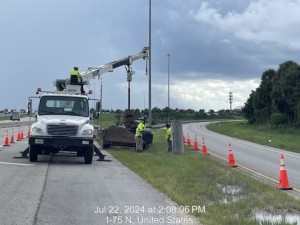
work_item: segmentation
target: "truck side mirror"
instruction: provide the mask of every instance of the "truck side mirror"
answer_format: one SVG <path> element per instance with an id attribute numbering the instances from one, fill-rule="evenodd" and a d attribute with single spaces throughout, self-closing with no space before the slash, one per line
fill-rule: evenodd
<path id="1" fill-rule="evenodd" d="M 30 116 L 32 111 L 32 99 L 28 99 L 28 106 L 27 110 L 28 112 L 28 116 Z"/>

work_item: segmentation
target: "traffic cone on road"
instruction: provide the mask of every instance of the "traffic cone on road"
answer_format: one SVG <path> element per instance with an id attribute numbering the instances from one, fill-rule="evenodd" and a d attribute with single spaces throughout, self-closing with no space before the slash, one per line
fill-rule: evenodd
<path id="1" fill-rule="evenodd" d="M 30 136 L 30 128 L 29 126 L 27 133 L 27 138 L 31 137 Z"/>
<path id="2" fill-rule="evenodd" d="M 184 134 L 182 138 L 183 143 L 186 143 L 186 140 Z"/>
<path id="3" fill-rule="evenodd" d="M 13 129 L 11 135 L 10 143 L 15 143 L 14 138 Z"/>
<path id="4" fill-rule="evenodd" d="M 229 143 L 229 150 L 228 161 L 228 165 L 232 167 L 237 167 L 234 156 L 233 152 L 231 148 L 231 143 Z"/>
<path id="5" fill-rule="evenodd" d="M 22 126 L 21 128 L 21 132 L 20 137 L 22 141 L 24 139 L 23 128 Z"/>
<path id="6" fill-rule="evenodd" d="M 287 172 L 285 168 L 284 160 L 284 156 L 285 155 L 281 154 L 280 170 L 279 177 L 279 181 L 278 188 L 284 190 L 291 190 L 294 188 L 290 187 L 287 173 Z"/>
<path id="7" fill-rule="evenodd" d="M 191 146 L 191 142 L 190 139 L 189 134 L 188 132 L 187 145 L 190 146 Z"/>
<path id="8" fill-rule="evenodd" d="M 195 135 L 195 136 L 193 148 L 195 150 L 199 150 L 197 141 L 196 134 Z"/>
<path id="9" fill-rule="evenodd" d="M 8 131 L 7 130 L 6 135 L 4 141 L 3 147 L 4 146 L 10 146 L 9 141 L 8 135 Z"/>
<path id="10" fill-rule="evenodd" d="M 202 154 L 205 155 L 209 155 L 208 150 L 207 152 L 207 147 L 204 140 L 204 136 L 202 139 Z"/>
<path id="11" fill-rule="evenodd" d="M 21 141 L 22 140 L 21 137 L 20 128 L 19 128 L 16 141 Z"/>

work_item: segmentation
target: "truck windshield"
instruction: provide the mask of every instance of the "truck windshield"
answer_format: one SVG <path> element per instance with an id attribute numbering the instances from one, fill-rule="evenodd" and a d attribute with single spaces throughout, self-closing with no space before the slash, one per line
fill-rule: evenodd
<path id="1" fill-rule="evenodd" d="M 42 96 L 40 100 L 40 102 L 38 112 L 39 115 L 70 115 L 88 117 L 89 115 L 89 107 L 88 100 L 85 98 L 80 97 L 60 96 Z"/>

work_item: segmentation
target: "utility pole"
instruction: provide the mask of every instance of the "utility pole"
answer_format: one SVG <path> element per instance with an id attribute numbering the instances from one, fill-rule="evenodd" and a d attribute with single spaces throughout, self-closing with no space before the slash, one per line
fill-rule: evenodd
<path id="1" fill-rule="evenodd" d="M 144 105 L 143 109 L 145 110 L 145 92 L 143 93 L 144 99 L 143 98 L 144 101 Z"/>
<path id="2" fill-rule="evenodd" d="M 96 93 L 95 84 L 94 82 L 94 91 L 93 89 L 94 98 L 95 100 L 95 91 Z M 96 108 L 96 101 L 94 101 L 94 107 L 95 113 L 97 111 Z"/>
<path id="3" fill-rule="evenodd" d="M 170 108 L 170 54 L 167 54 L 168 58 L 168 108 Z"/>
<path id="4" fill-rule="evenodd" d="M 99 119 L 101 124 L 102 118 L 102 77 L 99 79 L 101 80 L 100 85 L 100 95 L 99 110 Z"/>
<path id="5" fill-rule="evenodd" d="M 149 107 L 148 118 L 149 126 L 153 125 L 152 124 L 152 118 L 151 101 L 151 0 L 149 0 L 149 97 L 148 95 L 149 99 Z"/>
<path id="6" fill-rule="evenodd" d="M 230 110 L 230 114 L 232 114 L 232 107 L 233 93 L 231 92 L 229 92 L 229 96 Z"/>
<path id="7" fill-rule="evenodd" d="M 130 91 L 130 84 L 132 80 L 132 72 L 131 74 L 130 69 L 127 73 L 128 88 L 128 111 L 130 111 L 131 106 L 130 105 L 130 101 L 131 103 L 130 98 L 131 98 Z"/>

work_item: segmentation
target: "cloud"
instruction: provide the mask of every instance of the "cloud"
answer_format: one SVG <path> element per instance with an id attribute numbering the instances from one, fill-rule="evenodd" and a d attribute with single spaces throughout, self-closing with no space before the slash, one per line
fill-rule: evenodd
<path id="1" fill-rule="evenodd" d="M 260 80 L 256 79 L 242 81 L 236 80 L 228 80 L 226 81 L 218 79 L 198 79 L 194 80 L 179 81 L 172 80 L 170 87 L 170 108 L 182 108 L 186 109 L 189 108 L 197 110 L 202 109 L 208 110 L 212 109 L 216 111 L 220 109 L 229 109 L 229 92 L 233 92 L 233 109 L 239 106 L 243 106 L 252 90 L 254 90 L 259 86 Z M 167 106 L 167 87 L 163 84 L 156 84 L 154 87 L 155 93 L 155 99 L 159 99 L 165 103 L 164 105 L 160 106 L 162 108 Z"/>
<path id="2" fill-rule="evenodd" d="M 171 107 L 216 109 L 229 107 L 227 99 L 229 90 L 234 92 L 234 104 L 242 105 L 254 86 L 251 81 L 260 79 L 261 74 L 268 69 L 274 69 L 285 60 L 299 60 L 298 42 L 299 32 L 298 0 L 281 1 L 243 0 L 208 0 L 204 1 L 188 0 L 152 1 L 152 107 L 165 107 L 167 103 L 167 83 L 166 79 L 168 64 L 167 54 L 170 54 L 171 94 Z M 83 0 L 65 1 L 55 0 L 44 2 L 37 0 L 4 1 L 0 9 L 0 24 L 2 31 L 0 38 L 3 86 L 0 91 L 1 97 L 13 92 L 10 89 L 18 90 L 18 94 L 12 93 L 9 99 L 3 98 L 0 108 L 20 108 L 26 106 L 27 97 L 35 93 L 36 87 L 41 87 L 45 90 L 53 90 L 53 80 L 67 78 L 72 67 L 77 64 L 82 71 L 91 66 L 99 66 L 140 51 L 144 46 L 148 46 L 148 1 L 136 0 L 105 0 L 101 1 L 93 0 L 87 1 Z M 103 107 L 127 109 L 127 82 L 124 68 L 117 68 L 114 72 L 103 75 Z M 133 68 L 136 72 L 131 83 L 131 105 L 135 108 L 141 108 L 148 105 L 148 78 L 145 74 L 145 62 L 140 60 L 133 63 Z M 234 82 L 246 86 L 234 89 L 229 84 Z M 100 83 L 97 79 L 92 82 L 91 87 L 99 88 Z M 209 87 L 203 89 L 203 84 Z M 216 82 L 220 86 L 213 86 Z"/>
<path id="3" fill-rule="evenodd" d="M 296 28 L 300 26 L 300 0 L 292 0 L 288 1 L 284 0 L 275 0 L 271 1 L 267 0 L 258 0 L 250 2 L 247 8 L 243 12 L 230 11 L 223 15 L 216 9 L 209 6 L 208 2 L 203 2 L 198 10 L 190 12 L 190 15 L 196 20 L 200 22 L 209 24 L 216 27 L 222 31 L 232 33 L 238 38 L 243 40 L 255 42 L 272 43 L 276 45 L 292 49 L 299 50 L 300 48 L 300 43 L 297 38 L 300 34 L 300 30 Z"/>

